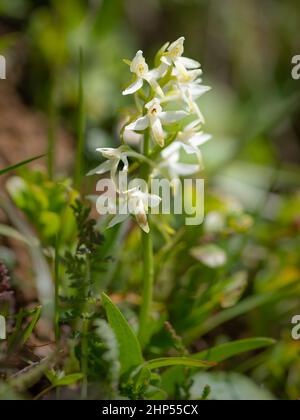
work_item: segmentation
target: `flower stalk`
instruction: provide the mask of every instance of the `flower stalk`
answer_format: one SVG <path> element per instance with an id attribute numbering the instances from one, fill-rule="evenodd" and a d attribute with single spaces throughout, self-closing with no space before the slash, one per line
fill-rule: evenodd
<path id="1" fill-rule="evenodd" d="M 142 232 L 142 241 L 143 263 L 143 287 L 139 321 L 139 332 L 138 334 L 139 340 L 142 346 L 146 345 L 148 338 L 149 325 L 151 308 L 153 297 L 154 271 L 154 266 L 153 243 L 151 230 L 151 226 L 149 233 Z M 145 131 L 143 150 L 144 156 L 148 158 L 151 152 L 150 143 L 151 138 L 149 129 Z M 147 183 L 149 180 L 149 168 L 145 164 L 144 171 L 144 178 Z"/>

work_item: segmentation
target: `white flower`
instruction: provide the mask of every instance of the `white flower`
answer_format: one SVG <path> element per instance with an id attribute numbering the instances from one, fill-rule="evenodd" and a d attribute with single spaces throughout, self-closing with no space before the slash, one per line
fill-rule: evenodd
<path id="1" fill-rule="evenodd" d="M 175 83 L 172 84 L 172 88 L 164 99 L 164 102 L 167 102 L 177 100 L 183 100 L 188 106 L 188 111 L 197 115 L 197 116 L 204 124 L 204 118 L 196 101 L 198 98 L 210 90 L 210 87 L 202 85 L 202 79 L 198 77 L 203 73 L 201 69 L 192 70 L 183 72 L 174 68 L 173 75 L 176 79 Z"/>
<path id="2" fill-rule="evenodd" d="M 163 128 L 163 124 L 170 124 L 176 122 L 180 120 L 188 115 L 185 111 L 168 111 L 164 112 L 161 107 L 159 99 L 155 98 L 152 101 L 145 105 L 148 113 L 144 116 L 139 118 L 135 121 L 125 127 L 125 130 L 142 131 L 149 127 L 156 143 L 162 147 L 164 146 L 165 134 Z"/>
<path id="3" fill-rule="evenodd" d="M 110 171 L 112 180 L 116 183 L 116 174 L 118 170 L 119 164 L 122 163 L 123 165 L 122 171 L 127 172 L 129 167 L 128 157 L 132 157 L 140 159 L 146 159 L 141 155 L 132 150 L 127 146 L 121 146 L 118 148 L 99 148 L 95 150 L 102 154 L 104 158 L 109 159 L 103 163 L 93 170 L 86 174 L 89 176 L 97 174 L 100 175 Z"/>
<path id="4" fill-rule="evenodd" d="M 159 196 L 147 193 L 142 191 L 137 187 L 136 187 L 126 191 L 119 192 L 119 199 L 118 206 L 115 205 L 115 203 L 109 203 L 109 206 L 112 210 L 114 208 L 117 213 L 110 222 L 108 226 L 110 228 L 118 224 L 123 222 L 133 215 L 141 228 L 144 232 L 149 233 L 150 229 L 149 227 L 147 215 L 149 208 L 154 208 L 158 206 L 161 200 Z"/>
<path id="5" fill-rule="evenodd" d="M 161 97 L 165 96 L 161 88 L 156 80 L 156 76 L 159 74 L 154 70 L 149 72 L 149 68 L 146 62 L 142 51 L 138 51 L 130 66 L 130 71 L 135 74 L 136 80 L 127 88 L 123 91 L 123 95 L 127 95 L 132 94 L 136 92 L 142 88 L 145 80 L 148 82 L 155 92 L 157 92 Z"/>
<path id="6" fill-rule="evenodd" d="M 174 142 L 170 146 L 174 150 L 178 150 L 181 146 L 187 154 L 198 154 L 199 150 L 198 148 L 207 142 L 212 139 L 211 135 L 203 133 L 201 130 L 201 120 L 196 120 L 184 128 L 183 131 L 178 132 L 178 134 Z"/>
<path id="7" fill-rule="evenodd" d="M 165 65 L 170 66 L 174 64 L 177 69 L 182 73 L 186 72 L 186 69 L 196 69 L 200 67 L 200 63 L 196 61 L 186 57 L 182 57 L 184 50 L 184 44 L 185 38 L 181 37 L 174 42 L 168 47 L 166 52 L 162 55 L 161 60 Z"/>
<path id="8" fill-rule="evenodd" d="M 179 150 L 174 149 L 173 144 L 162 151 L 162 155 L 163 161 L 160 165 L 160 167 L 163 171 L 163 168 L 167 168 L 169 175 L 170 179 L 177 179 L 182 176 L 187 176 L 192 175 L 196 173 L 200 170 L 200 166 L 197 164 L 188 164 L 180 162 L 180 155 Z"/>

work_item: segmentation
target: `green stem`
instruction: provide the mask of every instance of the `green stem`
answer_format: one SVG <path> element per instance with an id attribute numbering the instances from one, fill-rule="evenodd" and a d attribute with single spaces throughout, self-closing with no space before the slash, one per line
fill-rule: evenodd
<path id="1" fill-rule="evenodd" d="M 153 246 L 152 237 L 151 233 L 147 234 L 143 232 L 142 235 L 143 261 L 143 288 L 141 306 L 139 324 L 139 339 L 142 346 L 146 345 L 149 338 L 149 330 L 150 316 L 153 294 L 154 271 L 153 256 Z"/>
<path id="2" fill-rule="evenodd" d="M 146 345 L 149 338 L 149 329 L 151 308 L 153 296 L 154 270 L 153 245 L 151 229 L 149 233 L 142 232 L 143 265 L 143 288 L 139 322 L 139 339 L 142 346 Z M 145 134 L 144 145 L 144 154 L 147 158 L 150 154 L 150 135 L 149 131 Z M 145 165 L 143 177 L 147 182 L 149 179 L 149 167 Z"/>

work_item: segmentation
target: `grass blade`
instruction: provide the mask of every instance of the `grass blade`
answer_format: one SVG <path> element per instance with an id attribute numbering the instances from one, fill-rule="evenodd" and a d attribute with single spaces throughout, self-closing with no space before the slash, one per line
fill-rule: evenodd
<path id="1" fill-rule="evenodd" d="M 35 157 L 34 157 L 24 161 L 22 161 L 16 164 L 0 170 L 0 176 L 12 171 L 16 169 L 32 162 L 36 160 L 40 159 L 46 155 L 40 155 Z"/>

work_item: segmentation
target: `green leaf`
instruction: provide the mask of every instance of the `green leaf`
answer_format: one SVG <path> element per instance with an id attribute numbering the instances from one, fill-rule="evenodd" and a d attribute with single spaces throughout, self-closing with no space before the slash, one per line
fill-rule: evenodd
<path id="1" fill-rule="evenodd" d="M 40 305 L 33 310 L 32 319 L 28 324 L 22 334 L 21 343 L 21 345 L 24 345 L 30 337 L 40 318 L 41 314 L 42 307 Z"/>
<path id="2" fill-rule="evenodd" d="M 246 352 L 268 347 L 273 345 L 277 342 L 275 340 L 267 338 L 254 338 L 252 339 L 248 339 L 236 341 L 224 344 L 204 351 L 197 354 L 195 357 L 200 358 L 204 358 L 209 361 L 212 360 L 219 363 L 232 357 Z"/>
<path id="3" fill-rule="evenodd" d="M 0 170 L 0 176 L 7 173 L 12 171 L 27 164 L 39 159 L 45 156 L 46 155 L 40 155 L 35 157 L 34 157 L 30 159 L 20 162 L 16 164 Z"/>
<path id="4" fill-rule="evenodd" d="M 126 373 L 130 370 L 138 366 L 143 364 L 144 360 L 143 360 L 141 348 L 137 338 L 129 324 L 121 312 L 117 307 L 110 299 L 106 294 L 102 293 L 102 302 L 107 315 L 108 321 L 111 327 L 114 332 L 118 342 L 119 347 L 121 370 L 121 375 Z"/>
<path id="5" fill-rule="evenodd" d="M 19 347 L 22 347 L 27 341 L 30 337 L 40 318 L 41 314 L 42 307 L 38 306 L 32 310 L 25 312 L 21 309 L 17 315 L 16 320 L 15 332 L 11 336 L 9 340 L 9 346 L 8 348 L 9 352 L 14 351 Z M 31 316 L 32 318 L 31 320 L 23 330 L 22 325 L 23 321 L 27 316 Z"/>
<path id="6" fill-rule="evenodd" d="M 76 374 L 71 374 L 55 380 L 53 384 L 55 387 L 68 386 L 72 385 L 78 382 L 83 379 L 84 375 L 81 373 L 74 373 Z"/>
<path id="7" fill-rule="evenodd" d="M 145 362 L 143 366 L 149 369 L 149 370 L 158 369 L 163 367 L 174 366 L 185 366 L 201 368 L 209 368 L 214 366 L 217 364 L 214 362 L 209 362 L 197 359 L 190 357 L 166 357 L 164 358 L 159 358 L 155 359 Z"/>
<path id="8" fill-rule="evenodd" d="M 275 344 L 275 340 L 267 338 L 253 338 L 249 339 L 240 340 L 220 345 L 193 355 L 194 358 L 200 359 L 204 359 L 208 361 L 213 361 L 219 363 L 224 361 L 230 358 L 246 352 L 257 350 L 271 346 Z M 181 367 L 177 366 L 167 370 L 162 375 L 162 388 L 168 392 L 168 395 L 173 395 L 175 390 L 176 383 L 184 382 L 184 371 Z"/>

